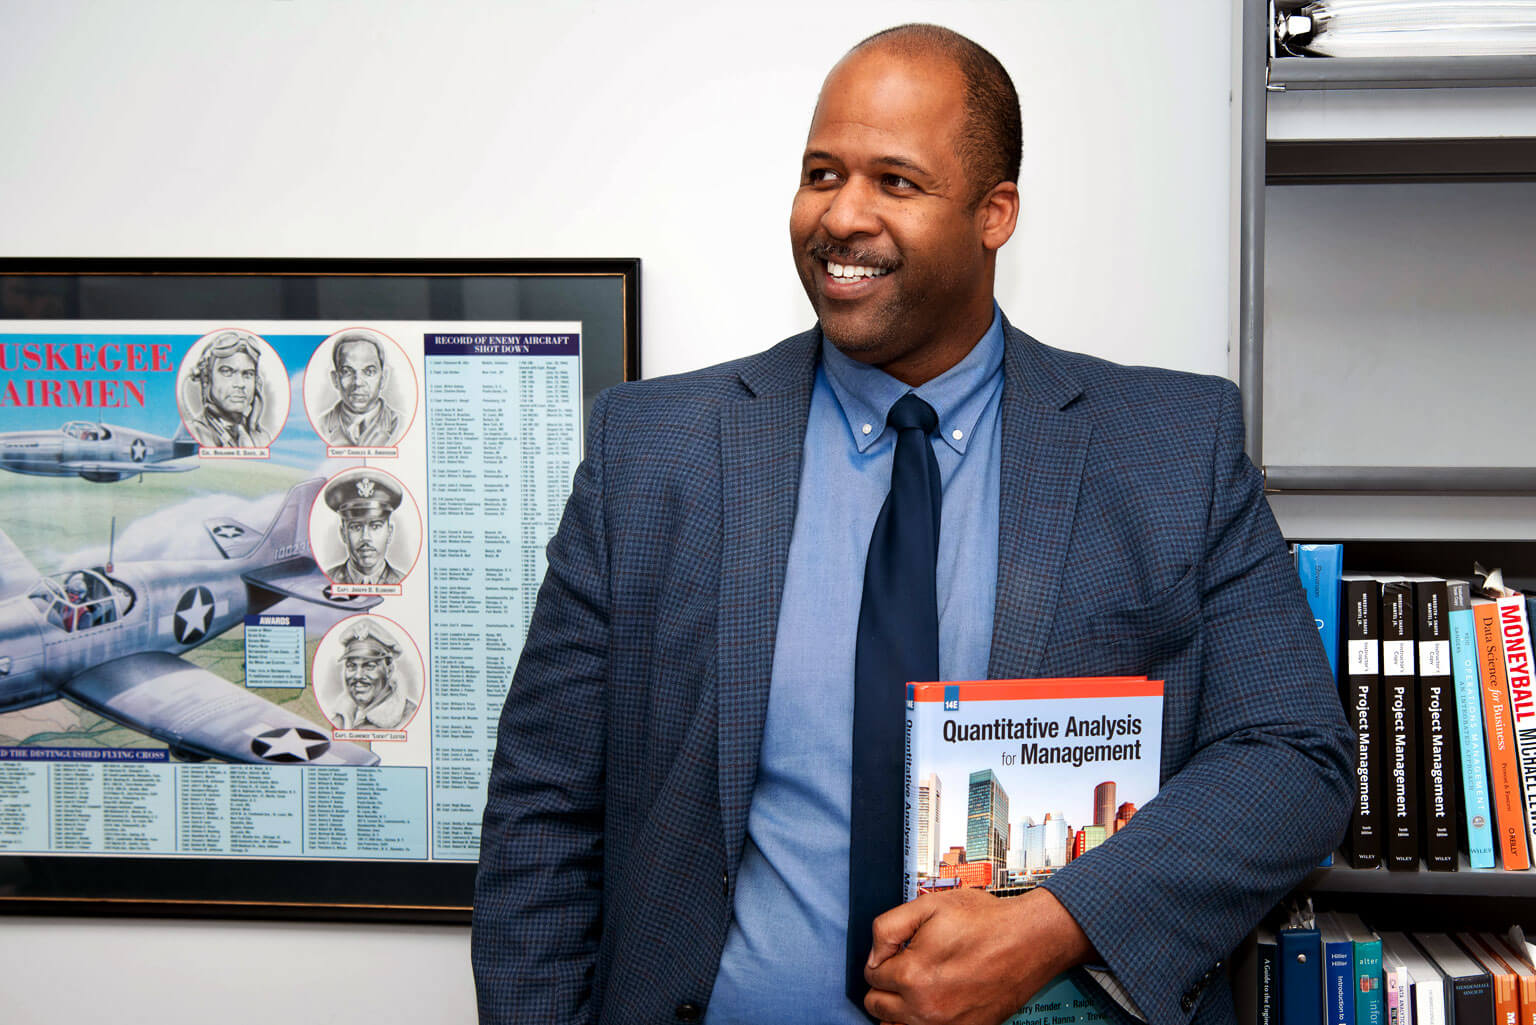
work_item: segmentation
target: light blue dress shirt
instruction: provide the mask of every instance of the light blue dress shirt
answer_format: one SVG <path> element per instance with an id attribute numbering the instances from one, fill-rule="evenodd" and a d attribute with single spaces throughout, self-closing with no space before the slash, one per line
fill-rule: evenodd
<path id="1" fill-rule="evenodd" d="M 796 515 L 776 636 L 768 710 L 731 925 L 705 1020 L 711 1025 L 868 1024 L 844 994 L 854 652 L 866 554 L 874 524 L 889 489 L 895 434 L 884 425 L 891 406 L 912 388 L 876 368 L 858 363 L 824 342 L 810 403 Z M 944 680 L 986 679 L 990 651 L 997 569 L 1003 334 L 997 309 L 989 330 L 962 362 L 914 391 L 937 411 L 940 427 L 932 440 L 943 484 L 937 584 L 940 673 Z"/>

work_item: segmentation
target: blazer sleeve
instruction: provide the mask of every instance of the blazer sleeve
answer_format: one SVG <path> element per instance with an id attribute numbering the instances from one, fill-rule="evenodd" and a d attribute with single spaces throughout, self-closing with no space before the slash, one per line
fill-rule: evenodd
<path id="1" fill-rule="evenodd" d="M 1070 863 L 1044 884 L 1074 916 L 1105 962 L 1152 1025 L 1183 1025 L 1198 1016 L 1206 989 L 1222 979 L 1223 961 L 1262 916 L 1328 854 L 1341 839 L 1352 803 L 1349 752 L 1353 742 L 1317 632 L 1283 539 L 1266 502 L 1259 473 L 1245 455 L 1237 389 L 1224 381 L 1212 424 L 1211 500 L 1199 573 L 1201 613 L 1197 686 L 1181 691 L 1196 697 L 1181 708 L 1165 707 L 1165 750 L 1168 730 L 1193 730 L 1192 755 L 1172 772 L 1165 764 L 1160 792 L 1110 841 Z"/>
<path id="2" fill-rule="evenodd" d="M 610 596 L 604 516 L 603 441 L 607 392 L 595 402 L 587 435 L 587 455 L 575 473 L 573 490 L 559 527 L 547 550 L 547 568 L 520 661 L 511 681 L 501 716 L 482 829 L 471 938 L 471 955 L 481 1025 L 537 1022 L 570 1025 L 589 1021 L 602 914 L 602 841 Z"/>

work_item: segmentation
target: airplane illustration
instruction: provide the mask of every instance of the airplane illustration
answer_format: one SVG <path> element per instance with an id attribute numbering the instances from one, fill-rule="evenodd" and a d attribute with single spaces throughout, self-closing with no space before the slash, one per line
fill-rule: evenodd
<path id="1" fill-rule="evenodd" d="M 173 755 L 188 760 L 214 759 L 262 764 L 375 765 L 380 758 L 364 747 L 331 739 L 329 731 L 183 658 L 182 654 L 286 598 L 359 611 L 378 603 L 378 597 L 334 597 L 311 552 L 307 528 L 308 513 L 324 481 L 316 478 L 292 487 L 265 533 L 220 516 L 203 522 L 222 559 L 165 559 L 98 565 L 41 576 L 11 539 L 0 530 L 0 713 L 63 698 L 167 744 Z"/>
<path id="2" fill-rule="evenodd" d="M 200 447 L 183 423 L 172 439 L 137 429 L 98 422 L 70 421 L 57 430 L 25 431 L 0 433 L 0 468 L 27 475 L 60 477 L 77 475 L 88 481 L 103 483 L 117 482 L 145 473 L 185 472 L 196 468 L 197 463 L 175 464 L 168 462 L 197 455 Z"/>

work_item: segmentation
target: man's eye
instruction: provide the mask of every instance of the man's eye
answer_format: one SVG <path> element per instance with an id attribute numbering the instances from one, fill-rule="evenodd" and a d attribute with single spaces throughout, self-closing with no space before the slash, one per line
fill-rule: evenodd
<path id="1" fill-rule="evenodd" d="M 839 177 L 836 172 L 828 168 L 815 168 L 807 171 L 806 178 L 808 184 L 821 184 L 831 182 L 835 182 Z"/>
<path id="2" fill-rule="evenodd" d="M 917 190 L 916 184 L 909 179 L 899 175 L 893 174 L 887 174 L 883 176 L 884 184 L 888 187 L 901 190 Z"/>

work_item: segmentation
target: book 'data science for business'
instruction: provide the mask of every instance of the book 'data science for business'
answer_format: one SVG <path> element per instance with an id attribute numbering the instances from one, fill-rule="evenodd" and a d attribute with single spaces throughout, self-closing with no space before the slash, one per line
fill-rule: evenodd
<path id="1" fill-rule="evenodd" d="M 257 322 L 236 324 L 132 321 L 9 321 L 0 334 L 0 853 L 474 862 L 498 717 L 544 571 L 544 551 L 568 496 L 582 441 L 581 331 L 579 323 Z"/>

